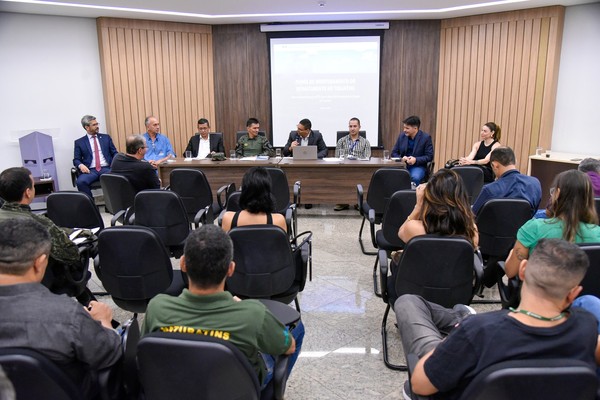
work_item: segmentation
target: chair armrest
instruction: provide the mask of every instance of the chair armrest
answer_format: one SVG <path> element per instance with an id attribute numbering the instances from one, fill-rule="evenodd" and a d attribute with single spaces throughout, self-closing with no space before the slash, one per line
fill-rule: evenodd
<path id="1" fill-rule="evenodd" d="M 368 219 L 371 225 L 374 225 L 375 223 L 376 214 L 375 216 L 375 210 L 371 208 L 371 209 L 368 210 Z M 371 231 L 373 232 L 373 228 Z"/>
<path id="2" fill-rule="evenodd" d="M 286 209 L 285 216 L 286 223 L 288 234 L 292 238 L 295 232 L 293 228 L 294 216 L 294 208 L 291 207 L 295 205 L 292 205 Z"/>
<path id="3" fill-rule="evenodd" d="M 294 202 L 295 205 L 301 204 L 301 181 L 296 181 L 294 184 L 293 190 Z"/>
<path id="4" fill-rule="evenodd" d="M 363 194 L 364 192 L 362 184 L 357 184 L 357 202 L 360 214 L 362 215 L 363 213 L 362 205 L 363 203 Z"/>
<path id="5" fill-rule="evenodd" d="M 127 221 L 127 224 L 130 225 L 135 225 L 135 213 L 132 213 L 129 217 Z M 124 223 L 125 225 L 125 221 L 124 219 Z M 127 213 L 126 214 L 127 216 Z"/>
<path id="6" fill-rule="evenodd" d="M 479 294 L 483 289 L 483 277 L 484 273 L 483 266 L 483 258 L 481 253 L 478 248 L 474 253 L 474 262 L 473 267 L 474 273 L 474 277 L 473 294 Z"/>
<path id="7" fill-rule="evenodd" d="M 74 167 L 71 167 L 70 174 L 71 172 L 71 178 L 73 187 L 76 187 L 76 181 L 78 174 L 78 168 Z"/>
<path id="8" fill-rule="evenodd" d="M 120 221 L 124 222 L 123 220 L 125 213 L 126 215 L 127 210 L 121 210 L 117 212 L 116 212 L 112 218 L 111 219 L 111 226 L 113 226 L 114 227 L 118 221 Z"/>
<path id="9" fill-rule="evenodd" d="M 230 188 L 233 184 L 233 191 L 235 191 L 235 184 L 233 183 L 229 183 L 231 184 L 224 185 L 220 187 L 217 191 L 217 203 L 219 208 L 219 212 L 225 209 L 227 204 L 227 200 L 230 193 Z"/>
<path id="10" fill-rule="evenodd" d="M 288 370 L 289 366 L 290 356 L 288 355 L 280 355 L 275 357 L 275 362 L 273 372 L 273 395 L 275 399 L 279 400 L 284 399 L 285 390 L 289 376 Z"/>
<path id="11" fill-rule="evenodd" d="M 387 251 L 380 249 L 378 252 L 380 272 L 380 288 L 381 292 L 382 300 L 387 304 L 389 300 L 387 289 L 388 267 L 388 262 Z"/>
<path id="12" fill-rule="evenodd" d="M 214 216 L 211 205 L 209 205 L 204 208 L 198 211 L 195 216 L 193 222 L 194 225 L 196 229 L 201 225 L 199 224 L 213 224 L 214 222 Z"/>

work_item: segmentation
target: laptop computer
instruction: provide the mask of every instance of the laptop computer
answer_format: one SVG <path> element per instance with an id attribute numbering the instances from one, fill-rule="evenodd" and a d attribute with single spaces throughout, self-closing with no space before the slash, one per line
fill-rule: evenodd
<path id="1" fill-rule="evenodd" d="M 307 146 L 296 146 L 293 150 L 293 160 L 317 160 L 317 145 L 309 145 Z"/>

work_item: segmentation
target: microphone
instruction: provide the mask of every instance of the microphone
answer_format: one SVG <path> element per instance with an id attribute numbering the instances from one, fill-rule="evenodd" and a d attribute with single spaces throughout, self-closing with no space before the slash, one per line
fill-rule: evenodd
<path id="1" fill-rule="evenodd" d="M 302 139 L 300 135 L 297 134 L 296 137 L 296 142 L 299 144 L 297 145 L 301 145 L 301 143 Z"/>

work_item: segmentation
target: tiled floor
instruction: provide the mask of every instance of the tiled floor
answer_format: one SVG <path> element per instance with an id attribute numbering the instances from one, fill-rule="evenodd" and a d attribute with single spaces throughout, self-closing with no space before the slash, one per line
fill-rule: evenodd
<path id="1" fill-rule="evenodd" d="M 381 322 L 385 307 L 381 299 L 373 294 L 372 270 L 375 256 L 363 255 L 357 240 L 361 219 L 355 210 L 333 212 L 333 206 L 322 205 L 309 210 L 301 209 L 299 213 L 299 231 L 311 230 L 313 234 L 313 280 L 307 283 L 304 292 L 299 296 L 306 333 L 301 355 L 288 382 L 286 399 L 402 399 L 402 383 L 406 378 L 406 373 L 386 369 L 382 359 Z M 387 320 L 392 361 L 403 362 L 402 349 L 393 314 Z M 125 321 L 131 314 L 116 308 L 115 319 Z M 479 312 L 499 308 L 499 305 L 477 305 L 473 307 Z M 364 233 L 365 242 L 369 248 L 370 239 L 367 226 Z M 485 294 L 491 299 L 498 294 L 488 289 Z M 110 302 L 110 298 L 104 298 L 100 301 Z M 173 260 L 175 266 L 179 262 Z"/>

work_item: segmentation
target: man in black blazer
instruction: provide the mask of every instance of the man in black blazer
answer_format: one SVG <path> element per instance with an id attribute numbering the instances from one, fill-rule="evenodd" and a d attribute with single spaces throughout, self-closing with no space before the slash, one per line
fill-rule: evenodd
<path id="1" fill-rule="evenodd" d="M 403 133 L 400 134 L 391 152 L 391 157 L 397 157 L 406 163 L 406 167 L 411 175 L 411 181 L 416 185 L 420 184 L 424 177 L 425 179 L 427 163 L 433 160 L 434 154 L 434 150 L 431 136 L 420 130 L 420 118 L 417 116 L 410 116 L 403 121 Z"/>
<path id="2" fill-rule="evenodd" d="M 82 173 L 77 177 L 76 184 L 78 190 L 87 194 L 92 197 L 90 185 L 99 180 L 101 175 L 110 171 L 110 166 L 114 156 L 118 153 L 109 134 L 103 134 L 99 133 L 99 125 L 94 116 L 86 115 L 81 119 L 81 123 L 87 134 L 74 142 L 74 155 L 73 164 Z"/>
<path id="3" fill-rule="evenodd" d="M 210 126 L 209 121 L 205 118 L 200 118 L 198 121 L 198 133 L 191 137 L 185 150 L 183 151 L 191 151 L 194 158 L 206 158 L 211 156 L 215 153 L 225 153 L 223 142 L 222 135 L 209 135 Z"/>
<path id="4" fill-rule="evenodd" d="M 327 147 L 320 132 L 311 131 L 312 125 L 310 120 L 306 119 L 302 119 L 297 126 L 297 132 L 291 132 L 288 140 L 283 150 L 283 156 L 292 156 L 294 147 L 302 145 L 317 145 L 317 157 L 322 158 L 326 157 L 328 152 Z"/>

